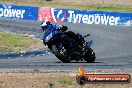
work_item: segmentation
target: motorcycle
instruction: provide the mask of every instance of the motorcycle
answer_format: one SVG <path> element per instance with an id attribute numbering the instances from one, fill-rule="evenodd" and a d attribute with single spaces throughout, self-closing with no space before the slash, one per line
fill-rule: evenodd
<path id="1" fill-rule="evenodd" d="M 57 30 L 45 30 L 44 33 L 44 41 L 43 39 L 44 44 L 48 46 L 48 47 L 57 58 L 64 63 L 68 63 L 73 60 L 79 61 L 79 60 L 83 61 L 84 60 L 89 63 L 93 63 L 94 62 L 96 57 L 95 58 L 95 53 L 93 51 L 90 47 L 93 41 L 86 42 L 86 40 L 83 47 L 79 45 L 79 43 L 75 40 L 67 35 L 66 32 L 56 33 L 59 31 Z M 87 34 L 86 36 L 83 36 L 83 38 L 87 37 L 91 34 Z"/>

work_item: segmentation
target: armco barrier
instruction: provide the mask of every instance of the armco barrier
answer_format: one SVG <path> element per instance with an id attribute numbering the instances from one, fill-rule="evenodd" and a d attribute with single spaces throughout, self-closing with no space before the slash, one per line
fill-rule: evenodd
<path id="1" fill-rule="evenodd" d="M 38 11 L 39 11 L 38 14 L 38 21 L 45 20 L 49 20 L 53 22 L 65 22 L 78 23 L 93 24 L 97 24 L 112 25 L 120 25 L 131 26 L 132 24 L 132 13 L 115 12 L 109 12 L 99 11 L 83 10 L 78 10 L 64 9 L 52 8 L 44 7 L 40 7 Z"/>
<path id="2" fill-rule="evenodd" d="M 33 20 L 37 20 L 38 14 L 38 7 L 24 6 L 10 5 L 8 5 L 0 4 L 0 18 L 14 18 L 18 19 Z"/>
<path id="3" fill-rule="evenodd" d="M 62 22 L 79 23 L 92 24 L 96 24 L 113 25 L 118 25 L 131 26 L 132 24 L 132 13 L 118 12 L 111 12 L 99 11 L 83 10 L 64 9 L 53 8 L 45 7 L 37 7 L 25 6 L 9 5 L 0 4 L 0 18 L 14 18 L 19 19 L 32 20 L 36 20 L 40 21 L 45 20 L 50 20 L 52 22 Z"/>

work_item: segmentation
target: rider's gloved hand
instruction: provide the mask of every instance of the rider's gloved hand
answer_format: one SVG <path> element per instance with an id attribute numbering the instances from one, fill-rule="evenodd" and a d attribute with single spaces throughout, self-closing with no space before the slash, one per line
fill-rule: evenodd
<path id="1" fill-rule="evenodd" d="M 59 25 L 59 29 L 63 31 L 63 32 L 66 31 L 67 31 L 68 27 L 63 25 Z"/>

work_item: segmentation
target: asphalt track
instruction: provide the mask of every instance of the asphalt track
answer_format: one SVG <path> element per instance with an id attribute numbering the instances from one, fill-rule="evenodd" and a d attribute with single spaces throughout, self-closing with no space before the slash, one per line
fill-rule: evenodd
<path id="1" fill-rule="evenodd" d="M 71 71 L 75 72 L 79 66 L 83 66 L 87 71 L 121 71 L 125 72 L 132 71 L 132 27 L 116 26 L 93 25 L 82 24 L 62 23 L 61 24 L 69 26 L 69 30 L 71 30 L 75 32 L 75 33 L 79 33 L 78 32 L 84 35 L 88 33 L 92 34 L 91 35 L 90 37 L 85 40 L 91 40 L 91 38 L 94 42 L 92 46 L 92 48 L 96 54 L 96 59 L 95 63 L 86 63 L 82 61 L 80 62 L 74 62 L 74 61 L 70 63 L 62 63 L 49 51 L 44 49 L 40 50 L 44 52 L 37 51 L 33 56 L 32 54 L 26 55 L 25 56 L 20 54 L 18 56 L 14 57 L 6 57 L 7 54 L 4 54 L 0 55 L 0 72 L 7 72 L 32 71 L 39 71 L 43 72 L 52 71 Z M 32 21 L 18 20 L 4 19 L 0 19 L 0 31 L 12 32 L 22 34 L 36 35 L 34 36 L 41 39 L 42 33 L 40 30 L 40 22 Z M 39 52 L 41 53 L 36 53 Z"/>

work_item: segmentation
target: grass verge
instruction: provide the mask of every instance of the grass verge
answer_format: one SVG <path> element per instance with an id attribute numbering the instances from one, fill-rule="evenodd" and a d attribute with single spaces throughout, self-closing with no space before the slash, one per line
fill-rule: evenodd
<path id="1" fill-rule="evenodd" d="M 98 5 L 92 6 L 78 4 L 68 3 L 59 3 L 55 1 L 49 2 L 45 2 L 47 1 L 42 2 L 41 0 L 33 2 L 29 1 L 25 1 L 21 0 L 22 1 L 18 0 L 11 0 L 13 1 L 9 0 L 0 0 L 0 3 L 7 4 L 14 4 L 19 5 L 34 6 L 41 6 L 46 7 L 61 8 L 67 8 L 74 9 L 89 10 L 95 10 L 106 11 L 121 12 L 132 12 L 132 7 L 117 6 L 111 6 L 113 5 L 109 6 L 96 6 Z"/>
<path id="2" fill-rule="evenodd" d="M 63 85 L 72 85 L 73 83 L 71 79 L 61 79 L 60 81 L 59 79 L 59 83 Z"/>
<path id="3" fill-rule="evenodd" d="M 20 35 L 11 33 L 1 32 L 0 33 L 0 51 L 9 52 L 22 52 L 33 49 L 41 48 L 43 45 L 41 41 L 30 36 L 26 35 Z"/>

